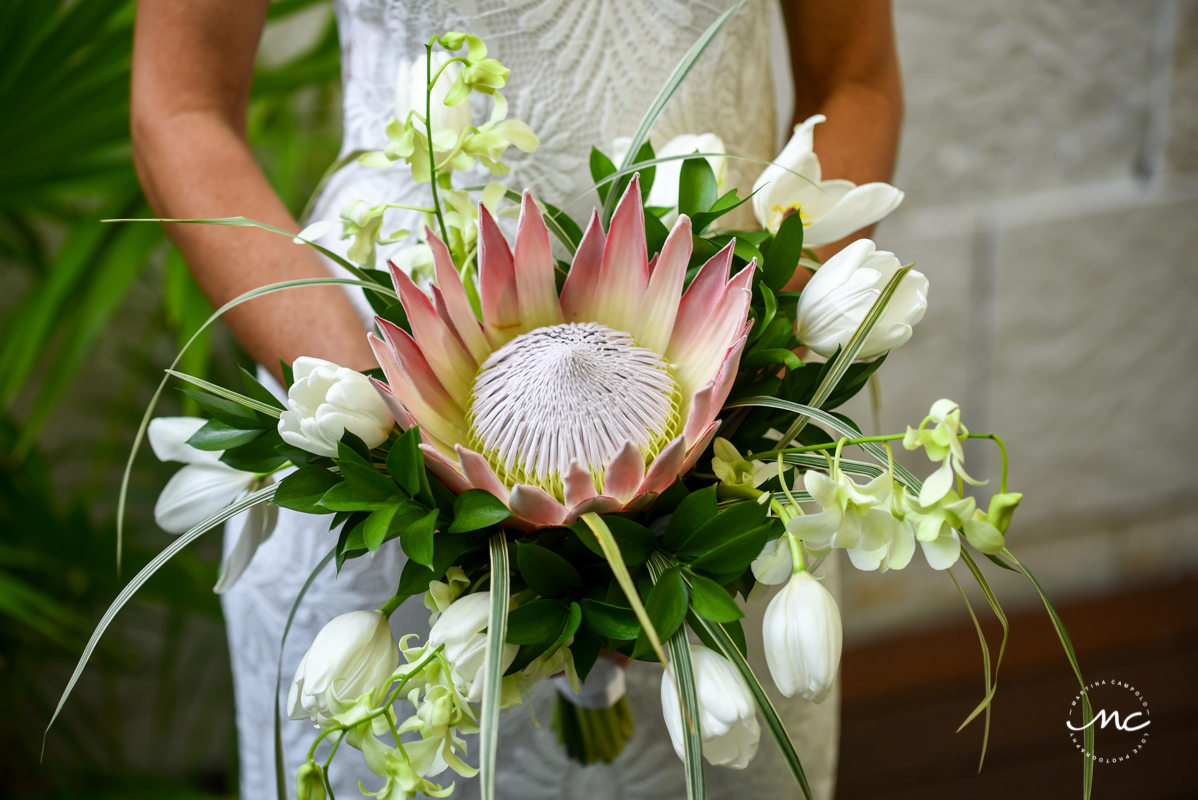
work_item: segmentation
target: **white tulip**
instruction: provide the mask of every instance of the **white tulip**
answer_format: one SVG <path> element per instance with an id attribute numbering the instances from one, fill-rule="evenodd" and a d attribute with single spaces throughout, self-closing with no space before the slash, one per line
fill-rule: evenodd
<path id="1" fill-rule="evenodd" d="M 320 726 L 334 715 L 333 701 L 343 704 L 387 684 L 398 663 L 398 649 L 389 627 L 387 617 L 377 610 L 363 610 L 340 615 L 324 626 L 299 664 L 288 695 L 288 714 L 291 719 L 310 719 Z"/>
<path id="2" fill-rule="evenodd" d="M 451 135 L 446 139 L 454 141 L 471 125 L 471 111 L 469 102 L 447 107 L 444 102 L 460 71 L 461 64 L 455 61 L 443 70 L 434 87 L 431 98 L 431 118 L 435 145 L 441 137 L 436 134 L 447 130 Z M 428 64 L 426 55 L 422 55 L 414 60 L 401 62 L 397 70 L 395 96 L 395 116 L 402 123 L 406 122 L 410 113 L 414 111 L 423 118 L 426 111 L 426 90 L 428 79 Z M 435 51 L 432 60 L 432 75 L 436 74 L 451 56 L 443 51 Z"/>
<path id="3" fill-rule="evenodd" d="M 470 702 L 480 702 L 482 698 L 482 672 L 485 666 L 487 637 L 485 630 L 489 624 L 490 592 L 480 592 L 459 598 L 443 611 L 429 632 L 429 647 L 444 646 L 444 654 L 455 672 L 455 683 Z M 504 644 L 503 671 L 507 669 L 514 660 L 519 649 L 516 645 Z"/>
<path id="4" fill-rule="evenodd" d="M 804 221 L 804 247 L 817 247 L 837 241 L 878 221 L 893 211 L 902 201 L 904 193 L 889 184 L 878 182 L 858 186 L 847 180 L 823 180 L 819 160 L 813 149 L 813 127 L 826 119 L 823 115 L 815 115 L 795 127 L 793 136 L 774 162 L 763 171 L 753 186 L 753 208 L 760 225 L 775 234 L 785 218 L 797 212 Z"/>
<path id="5" fill-rule="evenodd" d="M 386 441 L 394 423 L 393 417 L 367 378 L 359 372 L 317 358 L 299 357 L 293 364 L 293 383 L 288 392 L 288 409 L 280 415 L 278 431 L 285 442 L 317 455 L 335 457 L 338 453 L 337 444 L 347 429 L 358 437 L 371 449 Z"/>
<path id="6" fill-rule="evenodd" d="M 167 532 L 181 534 L 223 509 L 248 492 L 264 488 L 274 479 L 232 468 L 220 461 L 222 451 L 203 451 L 186 443 L 207 422 L 203 419 L 192 417 L 159 417 L 149 422 L 148 435 L 152 450 L 161 461 L 175 461 L 187 464 L 170 479 L 158 498 L 154 511 L 156 523 Z M 249 564 L 260 545 L 271 536 L 277 522 L 278 508 L 271 504 L 261 503 L 249 509 L 236 544 L 224 562 L 214 591 L 221 594 L 231 588 Z"/>
<path id="7" fill-rule="evenodd" d="M 654 207 L 667 207 L 674 210 L 661 218 L 664 225 L 669 228 L 677 218 L 677 208 L 679 197 L 679 182 L 684 159 L 680 158 L 655 165 L 654 182 L 644 205 Z M 655 153 L 656 158 L 687 155 L 695 153 L 726 153 L 725 145 L 720 137 L 712 133 L 684 134 L 674 137 Z M 726 178 L 726 159 L 719 156 L 705 156 L 717 179 L 717 192 L 724 193 Z M 632 140 L 628 137 L 619 137 L 612 142 L 612 159 L 618 168 L 627 153 Z"/>
<path id="8" fill-rule="evenodd" d="M 891 253 L 877 250 L 871 240 L 857 240 L 831 258 L 817 271 L 803 290 L 799 300 L 796 318 L 796 335 L 802 344 L 821 356 L 831 358 L 838 348 L 846 345 L 885 286 L 900 268 L 900 262 Z M 927 307 L 928 279 L 921 273 L 912 269 L 897 287 L 885 311 L 865 342 L 857 358 L 870 360 L 903 344 L 911 337 L 912 329 L 923 317 Z"/>
<path id="9" fill-rule="evenodd" d="M 818 703 L 826 698 L 832 687 L 840 662 L 842 643 L 842 626 L 838 606 L 829 591 L 807 571 L 794 575 L 786 586 L 771 601 L 764 616 L 763 629 L 764 650 L 768 666 L 776 686 L 788 698 L 796 694 Z"/>
<path id="10" fill-rule="evenodd" d="M 756 754 L 760 738 L 760 728 L 757 721 L 754 701 L 743 679 L 732 664 L 721 655 L 701 645 L 691 644 L 690 649 L 700 716 L 704 756 L 712 764 L 738 769 L 744 769 Z M 662 679 L 661 694 L 664 717 L 674 748 L 680 759 L 684 759 L 683 721 L 678 692 L 668 670 Z"/>

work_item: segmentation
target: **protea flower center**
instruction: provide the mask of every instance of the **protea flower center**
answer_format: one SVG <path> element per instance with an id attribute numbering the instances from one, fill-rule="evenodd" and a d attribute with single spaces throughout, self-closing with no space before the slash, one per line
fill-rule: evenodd
<path id="1" fill-rule="evenodd" d="M 524 483 L 539 486 L 560 500 L 563 496 L 563 477 L 575 461 L 590 472 L 596 487 L 602 487 L 606 466 L 629 441 L 637 445 L 648 463 L 679 433 L 681 392 L 664 358 L 654 350 L 637 345 L 632 335 L 593 321 L 545 326 L 519 336 L 493 353 L 481 366 L 474 381 L 468 418 L 470 448 L 483 455 L 505 485 Z"/>

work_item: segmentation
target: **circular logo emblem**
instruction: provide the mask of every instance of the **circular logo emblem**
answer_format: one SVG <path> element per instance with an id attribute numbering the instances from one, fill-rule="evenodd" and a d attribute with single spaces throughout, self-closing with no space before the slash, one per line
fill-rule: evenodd
<path id="1" fill-rule="evenodd" d="M 1147 743 L 1150 736 L 1151 722 L 1148 703 L 1139 690 L 1126 682 L 1115 680 L 1100 680 L 1087 684 L 1086 689 L 1093 712 L 1093 718 L 1087 723 L 1083 714 L 1083 696 L 1081 692 L 1075 695 L 1071 703 L 1066 723 L 1067 732 L 1075 748 L 1097 763 L 1119 763 L 1139 753 Z M 1095 731 L 1093 747 L 1088 750 L 1084 740 L 1087 729 Z"/>

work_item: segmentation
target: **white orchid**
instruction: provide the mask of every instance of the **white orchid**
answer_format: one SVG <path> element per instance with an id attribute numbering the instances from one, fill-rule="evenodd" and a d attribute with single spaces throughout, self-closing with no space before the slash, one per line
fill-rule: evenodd
<path id="1" fill-rule="evenodd" d="M 874 554 L 888 546 L 897 533 L 897 523 L 889 507 L 893 479 L 888 471 L 864 485 L 857 484 L 834 463 L 828 476 L 816 471 L 805 472 L 804 481 L 807 490 L 822 509 L 819 513 L 793 516 L 786 524 L 787 530 L 816 551 L 832 547 L 846 549 L 853 564 L 862 569 L 877 569 Z"/>
<path id="2" fill-rule="evenodd" d="M 813 127 L 827 118 L 816 114 L 795 127 L 793 136 L 774 162 L 763 171 L 753 186 L 753 208 L 760 225 L 776 234 L 784 218 L 798 213 L 804 222 L 804 247 L 816 247 L 835 242 L 882 219 L 898 207 L 904 196 L 902 192 L 889 184 L 878 182 L 858 186 L 847 180 L 823 180 L 819 159 L 813 149 Z"/>
<path id="3" fill-rule="evenodd" d="M 763 646 L 768 666 L 778 690 L 787 698 L 796 694 L 818 703 L 825 699 L 831 690 L 840 662 L 842 646 L 842 624 L 836 601 L 819 580 L 804 570 L 792 576 L 786 587 L 772 599 L 765 613 L 763 623 Z"/>
<path id="4" fill-rule="evenodd" d="M 347 429 L 358 437 L 371 449 L 386 441 L 394 424 L 393 417 L 365 375 L 317 358 L 299 357 L 293 363 L 293 382 L 288 391 L 288 409 L 281 413 L 278 428 L 280 434 L 285 442 L 317 455 L 333 457 L 338 455 L 337 444 Z"/>
<path id="5" fill-rule="evenodd" d="M 932 462 L 942 462 L 940 467 L 923 484 L 918 502 L 924 506 L 932 506 L 951 489 L 954 475 L 973 486 L 985 484 L 972 478 L 963 470 L 964 452 L 961 444 L 969 435 L 968 429 L 960 423 L 960 406 L 950 399 L 940 399 L 933 404 L 928 415 L 921 423 L 918 429 L 908 428 L 903 440 L 904 448 L 913 451 L 922 446 Z M 935 424 L 928 430 L 929 423 Z"/>
<path id="6" fill-rule="evenodd" d="M 745 460 L 740 453 L 730 441 L 718 436 L 714 441 L 713 471 L 722 483 L 730 485 L 742 485 L 756 487 L 770 479 L 779 475 L 780 468 L 778 462 L 757 460 Z"/>
<path id="7" fill-rule="evenodd" d="M 873 241 L 863 239 L 852 243 L 827 261 L 813 276 L 800 295 L 796 316 L 796 336 L 803 345 L 825 358 L 831 358 L 837 350 L 847 344 L 887 284 L 900 268 L 900 262 L 892 253 L 876 250 Z M 913 328 L 923 317 L 927 308 L 928 279 L 921 273 L 912 269 L 901 281 L 880 319 L 871 332 L 857 356 L 859 360 L 874 358 L 903 344 L 911 338 Z"/>
<path id="8" fill-rule="evenodd" d="M 318 726 L 327 723 L 335 714 L 343 716 L 342 704 L 386 686 L 398 662 L 398 648 L 389 628 L 387 617 L 378 610 L 364 610 L 347 613 L 334 618 L 322 628 L 298 666 L 288 696 L 288 714 L 291 719 L 310 719 Z"/>
<path id="9" fill-rule="evenodd" d="M 175 534 L 182 534 L 243 496 L 272 484 L 272 477 L 236 469 L 220 461 L 221 451 L 200 450 L 186 443 L 206 423 L 206 419 L 191 417 L 159 417 L 149 422 L 148 435 L 152 450 L 161 461 L 175 461 L 187 464 L 170 479 L 158 498 L 154 511 L 156 522 L 162 529 Z M 249 564 L 260 545 L 273 533 L 278 518 L 278 506 L 261 502 L 247 510 L 237 543 L 224 562 L 214 591 L 221 594 L 231 588 Z"/>
<path id="10" fill-rule="evenodd" d="M 704 757 L 712 764 L 743 770 L 756 754 L 760 739 L 760 728 L 757 721 L 754 701 L 743 679 L 732 664 L 721 655 L 701 645 L 690 644 L 694 680 L 699 708 Z M 677 688 L 668 669 L 662 678 L 661 697 L 664 717 L 674 748 L 680 759 L 684 758 L 683 723 Z"/>
<path id="11" fill-rule="evenodd" d="M 647 207 L 668 208 L 673 209 L 661 217 L 663 224 L 670 228 L 676 220 L 679 197 L 679 182 L 684 159 L 679 158 L 656 164 L 653 184 L 645 203 Z M 682 134 L 671 139 L 655 154 L 656 158 L 682 156 L 694 153 L 713 154 L 722 154 L 726 152 L 725 145 L 720 137 L 712 133 L 697 134 Z M 706 159 L 716 177 L 718 193 L 724 193 L 726 186 L 726 159 L 719 155 L 705 155 Z M 619 137 L 612 141 L 612 162 L 618 166 L 623 162 L 631 143 L 630 137 Z"/>
<path id="12" fill-rule="evenodd" d="M 455 144 L 472 124 L 470 104 L 446 105 L 445 101 L 458 77 L 461 69 L 460 62 L 447 63 L 452 56 L 443 51 L 435 51 L 432 57 L 431 72 L 435 76 L 440 72 L 431 94 L 431 118 L 435 151 L 443 138 Z M 427 56 L 423 54 L 411 61 L 401 61 L 396 73 L 395 106 L 395 118 L 403 122 L 408 121 L 413 112 L 423 119 L 426 109 L 426 88 L 428 84 L 429 64 Z M 437 153 L 439 161 L 443 157 L 445 150 L 452 149 L 451 145 Z"/>
<path id="13" fill-rule="evenodd" d="M 970 520 L 975 510 L 975 500 L 969 497 L 963 498 L 951 489 L 929 506 L 922 505 L 919 500 L 904 491 L 896 500 L 895 512 L 900 530 L 909 530 L 919 543 L 930 566 L 937 570 L 949 569 L 959 559 L 961 547 L 957 530 Z"/>

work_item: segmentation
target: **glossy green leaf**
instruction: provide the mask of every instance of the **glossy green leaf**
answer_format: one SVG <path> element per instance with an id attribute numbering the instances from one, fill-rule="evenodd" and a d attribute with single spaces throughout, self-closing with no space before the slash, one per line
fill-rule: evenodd
<path id="1" fill-rule="evenodd" d="M 739 537 L 763 524 L 768 511 L 768 506 L 754 501 L 747 501 L 737 503 L 710 520 L 684 540 L 677 550 L 679 557 L 695 557 L 708 552 Z"/>
<path id="2" fill-rule="evenodd" d="M 679 213 L 691 216 L 709 211 L 718 199 L 718 184 L 712 167 L 704 157 L 685 159 L 681 169 L 679 182 L 678 207 Z"/>
<path id="3" fill-rule="evenodd" d="M 384 475 L 345 442 L 338 442 L 338 465 L 346 482 L 362 498 L 372 501 L 383 501 L 396 494 L 396 484 Z"/>
<path id="4" fill-rule="evenodd" d="M 663 539 L 663 545 L 671 551 L 675 551 L 701 528 L 717 516 L 718 508 L 717 487 L 713 485 L 690 494 L 681 502 L 670 518 Z"/>
<path id="5" fill-rule="evenodd" d="M 663 572 L 654 584 L 645 601 L 645 609 L 660 637 L 667 639 L 675 633 L 685 620 L 688 604 L 688 594 L 678 567 L 671 567 Z M 650 644 L 643 629 L 636 642 L 632 656 L 636 658 L 651 652 Z"/>
<path id="6" fill-rule="evenodd" d="M 783 220 L 771 243 L 763 264 L 763 282 L 773 291 L 781 291 L 794 275 L 802 253 L 804 229 L 802 217 L 799 213 L 794 213 Z"/>
<path id="7" fill-rule="evenodd" d="M 322 466 L 310 465 L 301 468 L 280 480 L 273 501 L 277 506 L 309 514 L 329 514 L 332 510 L 320 503 L 332 487 L 342 482 L 341 478 Z"/>
<path id="8" fill-rule="evenodd" d="M 221 451 L 245 444 L 259 437 L 265 429 L 261 428 L 245 429 L 233 427 L 217 419 L 210 420 L 187 440 L 187 444 L 200 450 L 209 451 Z"/>
<path id="9" fill-rule="evenodd" d="M 513 609 L 508 616 L 508 625 L 506 641 L 511 644 L 524 645 L 531 645 L 539 643 L 549 643 L 556 639 L 564 629 L 569 618 L 569 607 L 557 600 L 540 599 Z"/>
<path id="10" fill-rule="evenodd" d="M 716 622 L 731 622 L 746 616 L 731 595 L 718 583 L 701 575 L 694 574 L 689 576 L 689 581 L 692 592 L 692 602 L 695 612 L 702 618 Z"/>
<path id="11" fill-rule="evenodd" d="M 287 463 L 287 458 L 275 448 L 281 441 L 276 431 L 268 430 L 258 437 L 244 444 L 225 450 L 220 458 L 221 462 L 235 469 L 262 474 L 273 472 Z"/>
<path id="12" fill-rule="evenodd" d="M 434 509 L 407 525 L 400 533 L 400 544 L 406 555 L 413 561 L 428 567 L 433 565 L 434 551 L 434 534 L 438 512 Z"/>
<path id="13" fill-rule="evenodd" d="M 449 529 L 449 533 L 460 533 L 473 531 L 503 522 L 511 516 L 511 511 L 496 497 L 483 489 L 470 489 L 458 496 L 453 505 L 454 519 Z"/>
<path id="14" fill-rule="evenodd" d="M 580 602 L 585 625 L 598 636 L 621 640 L 635 640 L 641 628 L 635 612 L 631 608 L 583 598 Z"/>
<path id="15" fill-rule="evenodd" d="M 577 570 L 566 559 L 549 549 L 537 544 L 526 544 L 522 543 L 517 545 L 517 564 L 521 575 L 530 588 L 543 597 L 555 597 L 571 589 L 583 585 Z"/>

